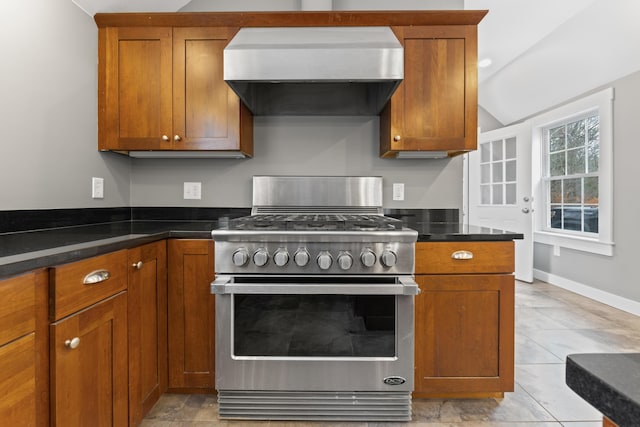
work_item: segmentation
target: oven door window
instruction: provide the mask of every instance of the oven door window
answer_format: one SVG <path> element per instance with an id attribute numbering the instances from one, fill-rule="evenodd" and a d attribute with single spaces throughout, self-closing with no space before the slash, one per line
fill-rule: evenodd
<path id="1" fill-rule="evenodd" d="M 396 295 L 313 295 L 235 294 L 233 298 L 233 355 L 239 357 L 396 357 Z"/>

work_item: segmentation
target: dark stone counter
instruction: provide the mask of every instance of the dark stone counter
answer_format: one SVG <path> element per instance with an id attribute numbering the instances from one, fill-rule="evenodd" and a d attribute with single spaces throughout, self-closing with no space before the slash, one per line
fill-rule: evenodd
<path id="1" fill-rule="evenodd" d="M 227 209 L 209 208 L 131 208 L 114 208 L 91 213 L 91 209 L 79 210 L 41 211 L 17 212 L 4 215 L 8 232 L 0 233 L 0 278 L 20 274 L 34 269 L 58 265 L 167 238 L 210 239 L 212 229 L 225 226 L 231 218 L 249 215 L 249 208 L 231 208 Z M 463 225 L 458 223 L 458 211 L 454 209 L 416 210 L 385 210 L 385 214 L 402 219 L 407 227 L 418 230 L 418 242 L 439 241 L 488 241 L 522 239 L 524 235 L 495 229 Z M 26 225 L 19 221 L 22 215 L 34 229 L 25 230 Z M 106 221 L 94 224 L 85 221 Z M 77 225 L 72 225 L 74 218 L 78 220 Z"/>
<path id="2" fill-rule="evenodd" d="M 587 402 L 620 427 L 635 427 L 640 425 L 640 353 L 595 353 L 593 354 L 574 354 L 567 356 L 566 365 L 566 384 Z"/>

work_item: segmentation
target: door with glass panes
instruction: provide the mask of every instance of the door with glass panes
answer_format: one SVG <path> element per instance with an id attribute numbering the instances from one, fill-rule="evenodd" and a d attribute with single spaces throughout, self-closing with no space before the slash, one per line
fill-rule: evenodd
<path id="1" fill-rule="evenodd" d="M 525 239 L 515 241 L 515 278 L 527 282 L 533 282 L 533 224 L 531 164 L 531 128 L 529 122 L 520 124 L 511 126 L 479 134 L 478 150 L 469 153 L 466 157 L 464 186 L 467 202 L 465 206 L 466 221 L 470 224 L 522 233 Z"/>

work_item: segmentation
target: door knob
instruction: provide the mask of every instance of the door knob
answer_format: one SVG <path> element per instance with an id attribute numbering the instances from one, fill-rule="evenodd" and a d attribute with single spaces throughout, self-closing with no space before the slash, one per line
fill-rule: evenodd
<path id="1" fill-rule="evenodd" d="M 132 266 L 134 268 L 139 270 L 141 269 L 143 264 L 142 261 L 138 261 L 137 263 L 133 263 Z"/>
<path id="2" fill-rule="evenodd" d="M 399 135 L 395 135 L 393 139 L 395 142 L 396 140 L 396 142 L 401 140 L 401 136 Z"/>
<path id="3" fill-rule="evenodd" d="M 169 141 L 169 137 L 167 135 L 163 135 L 162 138 L 163 141 Z"/>
<path id="4" fill-rule="evenodd" d="M 522 212 L 526 214 L 528 214 L 530 211 L 530 209 L 526 207 L 524 208 L 522 208 Z"/>
<path id="5" fill-rule="evenodd" d="M 524 196 L 523 199 L 524 202 L 529 202 L 531 200 L 528 196 Z"/>
<path id="6" fill-rule="evenodd" d="M 182 138 L 178 135 L 175 135 L 174 137 L 174 141 L 177 142 L 181 141 Z"/>

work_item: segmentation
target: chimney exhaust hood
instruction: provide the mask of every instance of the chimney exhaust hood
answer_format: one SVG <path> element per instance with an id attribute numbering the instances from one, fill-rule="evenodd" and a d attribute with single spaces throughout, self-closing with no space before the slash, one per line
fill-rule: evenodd
<path id="1" fill-rule="evenodd" d="M 255 115 L 378 115 L 404 77 L 404 52 L 402 46 L 389 27 L 288 27 L 284 28 L 242 28 L 224 49 L 224 79 Z"/>

